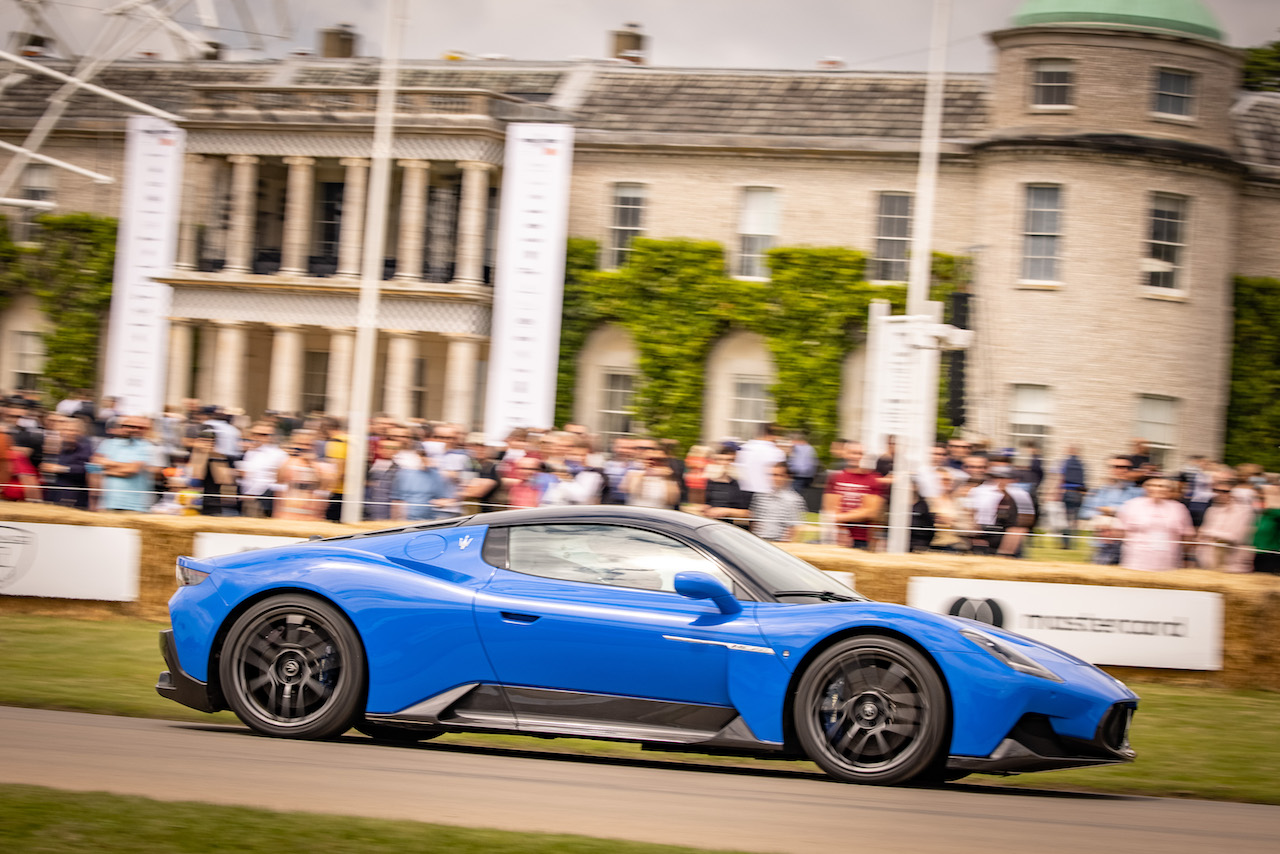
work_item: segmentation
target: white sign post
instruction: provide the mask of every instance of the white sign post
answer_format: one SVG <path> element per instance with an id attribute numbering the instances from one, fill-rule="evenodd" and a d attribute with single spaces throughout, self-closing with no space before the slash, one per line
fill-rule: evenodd
<path id="1" fill-rule="evenodd" d="M 498 248 L 495 276 L 489 374 L 486 398 L 485 433 L 493 439 L 503 438 L 515 427 L 553 427 L 563 293 L 569 189 L 573 147 L 573 128 L 567 125 L 514 123 L 507 128 Z"/>
<path id="2" fill-rule="evenodd" d="M 117 410 L 128 414 L 157 415 L 163 408 L 168 347 L 171 288 L 151 278 L 171 269 L 175 256 L 186 132 L 164 120 L 148 116 L 130 116 L 127 122 L 124 185 L 110 315 L 105 386 L 105 393 L 118 399 Z"/>

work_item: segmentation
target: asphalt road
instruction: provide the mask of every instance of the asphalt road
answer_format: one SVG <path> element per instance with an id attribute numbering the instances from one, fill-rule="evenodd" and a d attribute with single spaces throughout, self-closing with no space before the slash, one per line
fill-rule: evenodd
<path id="1" fill-rule="evenodd" d="M 924 789 L 884 789 L 843 785 L 803 774 L 525 753 L 444 745 L 389 746 L 352 735 L 338 742 L 316 743 L 261 738 L 239 728 L 0 707 L 0 782 L 288 810 L 415 820 L 521 831 L 543 831 L 758 852 L 854 851 L 1063 854 L 1099 852 L 1280 852 L 1280 807 L 1214 802 L 1003 789 L 969 785 Z"/>

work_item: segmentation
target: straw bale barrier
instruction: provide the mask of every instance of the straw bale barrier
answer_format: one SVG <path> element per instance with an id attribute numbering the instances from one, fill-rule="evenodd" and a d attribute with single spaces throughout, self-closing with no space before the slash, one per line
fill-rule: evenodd
<path id="1" fill-rule="evenodd" d="M 823 569 L 854 573 L 859 592 L 881 601 L 905 603 L 909 577 L 930 576 L 1218 592 L 1224 599 L 1224 670 L 1213 672 L 1107 667 L 1118 677 L 1280 691 L 1280 577 L 1260 574 L 1229 574 L 1199 570 L 1153 573 L 1081 564 L 1016 561 L 991 557 L 874 554 L 829 546 L 801 544 L 787 546 L 789 551 Z M 91 513 L 46 505 L 0 504 L 0 521 L 134 528 L 141 534 L 140 598 L 137 602 L 115 603 L 0 596 L 0 613 L 60 614 L 90 617 L 117 615 L 165 620 L 167 601 L 175 589 L 174 564 L 178 556 L 192 553 L 195 533 L 206 532 L 304 537 L 341 535 L 357 529 L 378 530 L 389 523 L 366 522 L 356 525 L 213 517 L 178 517 L 125 513 Z"/>

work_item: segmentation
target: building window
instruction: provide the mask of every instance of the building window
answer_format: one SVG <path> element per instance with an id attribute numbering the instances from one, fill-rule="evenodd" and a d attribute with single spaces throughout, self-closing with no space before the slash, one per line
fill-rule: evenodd
<path id="1" fill-rule="evenodd" d="M 1152 287 L 1171 289 L 1180 287 L 1179 275 L 1185 240 L 1185 226 L 1187 218 L 1187 201 L 1185 197 L 1158 193 L 1153 195 L 1150 222 L 1150 238 L 1148 251 L 1147 284 Z"/>
<path id="2" fill-rule="evenodd" d="M 1193 106 L 1195 80 L 1193 74 L 1187 72 L 1168 69 L 1158 69 L 1156 75 L 1153 111 L 1160 114 L 1189 117 L 1193 115 Z"/>
<path id="3" fill-rule="evenodd" d="M 1012 397 L 1009 415 L 1009 433 L 1011 446 L 1019 447 L 1029 444 L 1043 450 L 1045 441 L 1050 433 L 1052 410 L 1052 401 L 1049 387 L 1041 385 L 1020 385 L 1012 386 Z"/>
<path id="4" fill-rule="evenodd" d="M 13 387 L 16 391 L 36 391 L 43 370 L 45 355 L 44 343 L 42 334 L 37 332 L 19 331 L 14 334 L 14 362 L 15 366 Z"/>
<path id="5" fill-rule="evenodd" d="M 772 422 L 774 417 L 774 403 L 768 392 L 768 384 L 765 378 L 756 376 L 735 376 L 733 380 L 733 397 L 731 405 L 730 434 L 735 437 L 743 439 L 755 438 L 759 433 L 760 425 Z"/>
<path id="6" fill-rule="evenodd" d="M 1042 59 L 1032 61 L 1032 105 L 1050 107 L 1072 106 L 1073 76 L 1072 64 L 1069 60 L 1051 59 Z"/>
<path id="7" fill-rule="evenodd" d="M 603 377 L 603 398 L 599 416 L 599 432 L 602 442 L 602 447 L 611 447 L 614 439 L 635 434 L 634 404 L 635 386 L 635 374 L 612 369 L 607 371 Z"/>
<path id="8" fill-rule="evenodd" d="M 321 259 L 337 259 L 339 251 L 344 184 L 340 182 L 322 182 L 320 188 L 319 217 L 317 223 L 318 246 L 317 253 Z"/>
<path id="9" fill-rule="evenodd" d="M 1061 188 L 1057 186 L 1027 186 L 1026 191 L 1026 209 L 1024 223 L 1023 260 L 1021 276 L 1023 280 L 1054 282 L 1059 281 L 1058 267 L 1060 235 Z"/>
<path id="10" fill-rule="evenodd" d="M 424 417 L 427 395 L 427 375 L 428 367 L 426 358 L 416 357 L 413 361 L 410 390 L 410 400 L 411 410 L 408 417 Z"/>
<path id="11" fill-rule="evenodd" d="M 304 367 L 302 397 L 302 413 L 323 412 L 327 411 L 327 399 L 326 395 L 330 354 L 326 351 L 307 351 L 304 356 Z"/>
<path id="12" fill-rule="evenodd" d="M 769 278 L 766 256 L 767 251 L 775 245 L 778 228 L 778 210 L 777 193 L 773 188 L 761 187 L 747 187 L 744 191 L 739 232 L 740 236 L 738 266 L 738 276 L 746 278 Z"/>
<path id="13" fill-rule="evenodd" d="M 1150 461 L 1162 469 L 1172 460 L 1176 442 L 1177 398 L 1153 395 L 1139 395 L 1137 405 L 1137 416 L 1134 435 L 1147 442 Z"/>
<path id="14" fill-rule="evenodd" d="M 46 163 L 29 163 L 22 172 L 20 198 L 31 201 L 50 202 L 54 199 L 53 168 Z M 48 211 L 42 208 L 24 208 L 20 209 L 19 214 L 13 221 L 12 239 L 17 242 L 31 242 L 38 240 L 39 226 L 35 221 L 36 217 Z"/>
<path id="15" fill-rule="evenodd" d="M 610 266 L 614 268 L 622 267 L 628 261 L 633 239 L 643 234 L 643 216 L 647 190 L 646 185 L 634 183 L 618 183 L 613 186 L 613 210 L 610 243 Z"/>
<path id="16" fill-rule="evenodd" d="M 904 193 L 883 192 L 879 194 L 876 246 L 876 254 L 873 260 L 873 280 L 902 282 L 907 280 L 912 220 L 912 196 Z"/>

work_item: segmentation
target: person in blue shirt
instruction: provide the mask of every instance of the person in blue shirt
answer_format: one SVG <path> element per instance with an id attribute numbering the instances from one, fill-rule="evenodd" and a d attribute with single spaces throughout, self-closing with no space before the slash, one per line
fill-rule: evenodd
<path id="1" fill-rule="evenodd" d="M 1095 490 L 1084 501 L 1080 514 L 1080 519 L 1092 521 L 1092 530 L 1097 538 L 1092 559 L 1093 563 L 1103 565 L 1116 565 L 1120 562 L 1121 530 L 1115 522 L 1116 514 L 1124 503 L 1145 494 L 1143 489 L 1133 482 L 1134 465 L 1126 456 L 1115 456 L 1109 462 L 1110 478 L 1106 483 Z"/>
<path id="2" fill-rule="evenodd" d="M 147 419 L 136 416 L 127 416 L 119 423 L 117 434 L 103 440 L 92 459 L 93 463 L 101 466 L 103 491 L 98 504 L 98 509 L 107 510 L 147 512 L 155 501 L 155 474 L 161 466 L 160 449 L 144 437 L 150 425 Z"/>
<path id="3" fill-rule="evenodd" d="M 408 521 L 424 521 L 438 519 L 457 514 L 449 510 L 456 506 L 453 482 L 441 473 L 424 451 L 420 449 L 418 453 L 418 467 L 402 467 L 395 475 L 391 489 L 392 513 L 395 518 Z"/>

